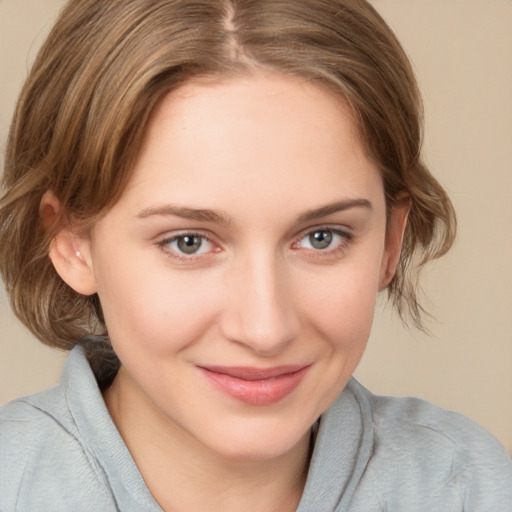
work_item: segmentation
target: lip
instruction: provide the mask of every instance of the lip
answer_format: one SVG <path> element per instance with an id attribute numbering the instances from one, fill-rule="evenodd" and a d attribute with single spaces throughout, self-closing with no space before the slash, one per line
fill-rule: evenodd
<path id="1" fill-rule="evenodd" d="M 221 391 L 247 404 L 263 406 L 279 402 L 294 391 L 298 386 L 312 365 L 291 365 L 274 367 L 265 369 L 246 367 L 198 366 L 198 368 L 211 384 Z"/>

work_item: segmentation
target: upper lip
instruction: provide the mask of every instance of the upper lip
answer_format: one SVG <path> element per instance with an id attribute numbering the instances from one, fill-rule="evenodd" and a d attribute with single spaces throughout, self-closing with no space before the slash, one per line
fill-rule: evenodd
<path id="1" fill-rule="evenodd" d="M 222 366 L 199 366 L 203 369 L 212 372 L 226 375 L 244 380 L 250 381 L 265 380 L 294 373 L 311 365 L 307 364 L 300 364 L 298 365 L 286 365 L 269 368 L 265 368 Z"/>

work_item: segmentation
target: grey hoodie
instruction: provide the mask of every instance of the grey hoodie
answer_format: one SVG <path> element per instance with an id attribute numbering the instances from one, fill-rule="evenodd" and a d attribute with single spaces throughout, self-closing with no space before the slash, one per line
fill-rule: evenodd
<path id="1" fill-rule="evenodd" d="M 445 411 L 419 399 L 374 396 L 352 378 L 345 389 L 328 411 L 322 415 L 306 484 L 297 512 L 459 512 L 512 512 L 512 463 L 502 446 L 487 432 L 461 415 Z M 132 458 L 109 415 L 91 370 L 81 349 L 74 348 L 65 364 L 59 384 L 47 391 L 15 400 L 0 409 L 0 511 L 5 512 L 107 512 L 111 511 L 136 512 L 162 511 L 146 486 Z"/>

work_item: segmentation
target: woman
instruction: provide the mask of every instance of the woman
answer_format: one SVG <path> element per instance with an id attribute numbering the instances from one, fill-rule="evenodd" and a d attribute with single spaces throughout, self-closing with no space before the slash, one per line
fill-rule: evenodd
<path id="1" fill-rule="evenodd" d="M 368 3 L 357 1 L 80 1 L 68 2 L 42 50 L 21 95 L 8 146 L 2 204 L 0 264 L 16 312 L 44 343 L 72 350 L 57 388 L 9 404 L 2 410 L 1 505 L 4 510 L 298 510 L 509 510 L 512 506 L 512 468 L 504 449 L 489 435 L 468 420 L 418 400 L 375 397 L 351 378 L 368 341 L 377 293 L 386 289 L 400 313 L 421 327 L 421 309 L 414 292 L 415 258 L 425 261 L 441 256 L 452 244 L 455 220 L 448 197 L 420 160 L 420 100 L 410 65 L 391 31 Z"/>

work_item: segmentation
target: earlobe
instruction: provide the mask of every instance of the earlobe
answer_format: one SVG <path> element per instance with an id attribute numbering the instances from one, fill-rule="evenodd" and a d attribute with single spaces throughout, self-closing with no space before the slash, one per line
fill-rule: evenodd
<path id="1" fill-rule="evenodd" d="M 380 276 L 379 290 L 385 289 L 390 283 L 395 275 L 400 259 L 401 252 L 404 234 L 411 205 L 410 198 L 407 196 L 396 201 L 391 210 L 387 228 L 384 257 L 383 257 Z"/>
<path id="2" fill-rule="evenodd" d="M 97 292 L 90 252 L 90 240 L 88 236 L 78 235 L 67 222 L 52 238 L 49 255 L 55 269 L 61 278 L 73 289 L 78 293 L 84 295 L 91 295 Z M 43 196 L 40 206 L 40 214 L 46 230 L 51 232 L 51 228 L 61 216 L 61 204 L 52 192 L 48 191 Z"/>

